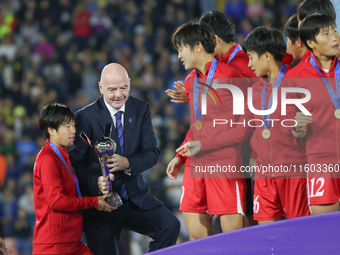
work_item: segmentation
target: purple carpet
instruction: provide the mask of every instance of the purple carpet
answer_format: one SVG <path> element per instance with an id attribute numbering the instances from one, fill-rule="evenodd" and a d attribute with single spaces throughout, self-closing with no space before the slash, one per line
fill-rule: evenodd
<path id="1" fill-rule="evenodd" d="M 158 251 L 151 253 L 153 255 L 159 254 L 160 255 L 211 254 L 216 255 L 221 254 L 272 255 L 291 255 L 295 254 L 322 255 L 340 254 L 340 212 L 309 216 L 276 222 L 259 226 L 254 226 L 230 232 L 231 233 L 224 233 L 177 245 Z"/>

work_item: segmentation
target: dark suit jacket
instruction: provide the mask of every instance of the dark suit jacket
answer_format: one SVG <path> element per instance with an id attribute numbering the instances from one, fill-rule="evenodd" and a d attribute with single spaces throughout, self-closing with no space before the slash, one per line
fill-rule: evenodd
<path id="1" fill-rule="evenodd" d="M 115 173 L 115 180 L 112 182 L 113 190 L 118 192 L 125 180 L 125 186 L 130 200 L 136 205 L 142 209 L 147 210 L 162 204 L 163 203 L 149 193 L 149 185 L 145 180 L 141 173 L 155 165 L 159 157 L 159 151 L 156 140 L 151 121 L 151 111 L 148 103 L 139 99 L 130 96 L 125 105 L 124 122 L 124 155 L 129 161 L 132 172 L 131 176 L 126 175 L 123 170 Z M 81 190 L 83 196 L 98 196 L 100 193 L 98 187 L 98 177 L 102 175 L 102 171 L 97 156 L 91 149 L 79 136 L 80 132 L 84 131 L 93 144 L 103 136 L 106 123 L 113 123 L 112 118 L 105 104 L 102 96 L 91 104 L 76 112 L 75 116 L 75 120 L 77 132 L 74 145 L 68 149 L 71 161 L 79 179 Z M 84 231 L 97 232 L 109 224 L 106 224 L 114 219 L 114 215 L 119 212 L 119 208 L 111 213 L 101 212 L 94 209 L 84 211 Z M 116 130 L 113 125 L 111 138 L 117 143 L 117 154 L 121 154 L 121 150 Z"/>

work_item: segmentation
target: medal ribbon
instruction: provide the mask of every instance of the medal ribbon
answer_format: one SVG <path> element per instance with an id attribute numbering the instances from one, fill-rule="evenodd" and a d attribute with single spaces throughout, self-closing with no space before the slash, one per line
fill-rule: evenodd
<path id="1" fill-rule="evenodd" d="M 275 82 L 273 89 L 276 88 L 278 89 L 279 88 L 285 73 L 287 66 L 283 64 L 278 75 Z M 264 84 L 262 92 L 261 101 L 261 110 L 266 110 L 265 107 L 266 89 L 266 84 Z M 269 121 L 270 117 L 270 114 L 266 115 L 263 115 L 265 129 L 269 129 L 270 125 Z M 268 103 L 268 107 L 267 110 L 271 108 L 272 106 L 272 102 L 273 92 L 272 92 Z"/>
<path id="2" fill-rule="evenodd" d="M 194 88 L 194 97 L 193 104 L 195 117 L 197 121 L 200 121 L 202 118 L 202 114 L 199 108 L 199 89 L 198 76 L 196 73 Z M 210 85 L 211 81 L 216 70 L 217 65 L 218 61 L 214 58 L 211 65 L 206 82 L 206 84 Z M 205 94 L 207 93 L 205 92 L 204 92 Z"/>
<path id="3" fill-rule="evenodd" d="M 80 198 L 82 197 L 79 186 L 79 183 L 77 178 L 74 172 L 75 171 L 71 171 L 64 158 L 56 145 L 50 141 L 49 140 L 49 144 L 50 146 L 53 150 L 59 157 L 62 161 L 70 173 L 74 181 L 76 188 L 79 199 Z"/>
<path id="4" fill-rule="evenodd" d="M 340 72 L 338 59 L 336 57 L 335 74 L 336 82 L 336 86 L 337 96 L 335 93 L 332 87 L 328 81 L 322 74 L 318 66 L 313 57 L 313 55 L 311 55 L 310 60 L 310 64 L 313 66 L 315 70 L 319 72 L 322 78 L 334 105 L 335 109 L 340 109 L 340 80 L 339 82 L 340 76 Z"/>
<path id="5" fill-rule="evenodd" d="M 230 62 L 241 49 L 242 51 L 242 47 L 239 45 L 236 47 L 235 48 L 231 54 L 229 58 L 228 63 L 229 65 Z"/>

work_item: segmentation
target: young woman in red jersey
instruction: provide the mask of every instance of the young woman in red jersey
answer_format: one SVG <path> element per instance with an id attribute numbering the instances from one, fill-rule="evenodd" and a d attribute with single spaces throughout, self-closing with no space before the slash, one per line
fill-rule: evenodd
<path id="1" fill-rule="evenodd" d="M 213 129 L 212 124 L 213 118 L 228 117 L 237 122 L 239 116 L 232 116 L 232 95 L 228 89 L 218 89 L 218 93 L 221 99 L 222 106 L 216 107 L 211 97 L 207 97 L 207 104 L 208 114 L 202 116 L 201 107 L 202 89 L 207 89 L 212 92 L 210 88 L 198 83 L 202 79 L 209 85 L 218 78 L 237 78 L 243 76 L 237 70 L 225 63 L 217 61 L 213 56 L 216 43 L 213 31 L 207 24 L 199 22 L 189 22 L 179 27 L 173 35 L 173 43 L 178 52 L 178 56 L 187 70 L 194 70 L 186 77 L 185 88 L 191 114 L 191 129 L 181 147 L 177 150 L 178 154 L 169 164 L 167 168 L 167 173 L 170 178 L 176 179 L 178 173 L 185 162 L 185 168 L 180 206 L 191 240 L 207 236 L 211 233 L 212 215 L 220 215 L 222 231 L 227 231 L 243 227 L 243 217 L 245 209 L 245 200 L 246 184 L 241 172 L 233 173 L 226 175 L 212 176 L 208 178 L 199 174 L 195 176 L 195 167 L 203 167 L 211 163 L 222 166 L 229 165 L 240 167 L 241 163 L 240 143 L 246 138 L 251 131 L 246 128 L 239 130 L 222 124 Z M 217 145 L 215 138 L 220 135 L 227 141 Z M 240 90 L 246 91 L 248 84 L 239 83 Z M 236 132 L 229 136 L 223 134 L 227 132 Z"/>
<path id="2" fill-rule="evenodd" d="M 252 87 L 252 101 L 254 109 L 259 110 L 267 110 L 272 108 L 273 101 L 277 99 L 277 106 L 274 112 L 268 115 L 254 114 L 254 119 L 263 119 L 263 126 L 257 127 L 256 128 L 251 139 L 251 146 L 254 152 L 258 169 L 261 170 L 260 166 L 267 167 L 267 171 L 256 171 L 255 176 L 254 201 L 254 218 L 260 224 L 280 220 L 284 218 L 292 218 L 302 216 L 309 215 L 306 190 L 306 182 L 305 173 L 295 172 L 293 165 L 305 164 L 307 160 L 295 137 L 290 133 L 284 133 L 280 122 L 272 121 L 281 119 L 281 84 L 287 71 L 289 70 L 289 66 L 282 64 L 282 60 L 285 56 L 286 48 L 283 36 L 279 31 L 264 27 L 258 27 L 251 32 L 246 38 L 243 43 L 243 48 L 249 57 L 249 65 L 254 71 L 257 77 L 267 77 L 257 81 Z M 276 89 L 278 94 L 273 93 Z"/>
<path id="3" fill-rule="evenodd" d="M 36 220 L 33 242 L 33 254 L 75 254 L 88 255 L 93 254 L 86 245 L 81 241 L 82 235 L 82 209 L 97 208 L 97 210 L 109 212 L 116 209 L 105 202 L 106 195 L 99 197 L 81 197 L 78 180 L 69 160 L 68 154 L 65 148 L 73 145 L 76 131 L 74 119 L 74 115 L 70 108 L 62 104 L 54 103 L 44 107 L 40 114 L 39 125 L 44 137 L 47 138 L 45 145 L 38 154 L 35 162 L 33 176 L 33 191 Z"/>
<path id="4" fill-rule="evenodd" d="M 314 14 L 306 17 L 301 23 L 300 28 L 300 38 L 309 50 L 313 52 L 308 60 L 300 65 L 300 68 L 295 68 L 290 71 L 286 77 L 292 77 L 291 86 L 307 89 L 311 95 L 311 99 L 302 105 L 310 112 L 311 116 L 306 116 L 292 105 L 287 105 L 287 112 L 288 118 L 295 117 L 298 124 L 295 128 L 295 132 L 306 134 L 306 153 L 308 161 L 304 168 L 307 173 L 308 197 L 312 214 L 336 211 L 338 211 L 340 191 L 339 174 L 340 152 L 340 83 L 340 72 L 339 63 L 337 56 L 339 53 L 339 34 L 337 30 L 334 18 L 330 16 L 322 14 Z M 291 99 L 302 98 L 306 95 L 300 94 L 290 94 Z"/>

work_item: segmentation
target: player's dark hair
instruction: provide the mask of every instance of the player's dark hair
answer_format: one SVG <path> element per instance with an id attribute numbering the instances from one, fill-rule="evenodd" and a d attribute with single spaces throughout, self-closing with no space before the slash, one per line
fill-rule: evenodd
<path id="1" fill-rule="evenodd" d="M 248 35 L 244 40 L 242 47 L 246 53 L 250 51 L 256 52 L 259 57 L 266 52 L 271 53 L 274 57 L 275 60 L 280 61 L 284 58 L 286 50 L 286 45 L 282 33 L 276 29 L 272 29 L 267 27 L 262 26 L 256 28 L 250 33 Z"/>
<path id="2" fill-rule="evenodd" d="M 207 53 L 213 54 L 216 46 L 216 41 L 214 32 L 211 27 L 207 24 L 203 22 L 194 21 L 192 22 L 188 22 L 178 27 L 176 31 L 172 37 L 172 42 L 175 49 L 179 50 L 183 46 L 187 46 L 193 49 L 197 45 L 198 45 L 200 42 Z"/>
<path id="3" fill-rule="evenodd" d="M 299 37 L 299 33 L 298 24 L 297 14 L 294 14 L 289 18 L 284 27 L 284 31 L 285 35 L 289 38 L 293 45 Z"/>
<path id="4" fill-rule="evenodd" d="M 301 21 L 307 17 L 307 16 L 318 13 L 321 14 L 325 14 L 331 16 L 335 21 L 336 17 L 336 13 L 333 5 L 331 1 L 329 0 L 303 0 L 298 7 L 297 12 L 298 16 L 298 20 Z"/>
<path id="5" fill-rule="evenodd" d="M 235 42 L 235 25 L 229 21 L 229 20 L 226 15 L 220 12 L 216 11 L 209 11 L 205 13 L 200 17 L 199 21 L 204 22 L 211 26 L 215 34 L 219 37 L 225 42 L 228 43 Z"/>
<path id="6" fill-rule="evenodd" d="M 308 50 L 312 51 L 312 49 L 308 46 L 307 41 L 307 40 L 311 40 L 315 42 L 316 42 L 316 37 L 320 32 L 321 30 L 326 28 L 327 29 L 331 26 L 332 28 L 336 28 L 336 24 L 334 19 L 331 16 L 323 14 L 312 14 L 314 15 L 307 16 L 302 22 L 300 26 L 300 38 L 307 48 Z"/>
<path id="7" fill-rule="evenodd" d="M 50 138 L 48 131 L 49 126 L 50 127 L 54 129 L 58 130 L 61 125 L 69 123 L 75 119 L 74 114 L 70 108 L 62 104 L 58 103 L 52 103 L 45 106 L 40 113 L 39 123 L 39 127 L 45 138 L 48 139 Z"/>

